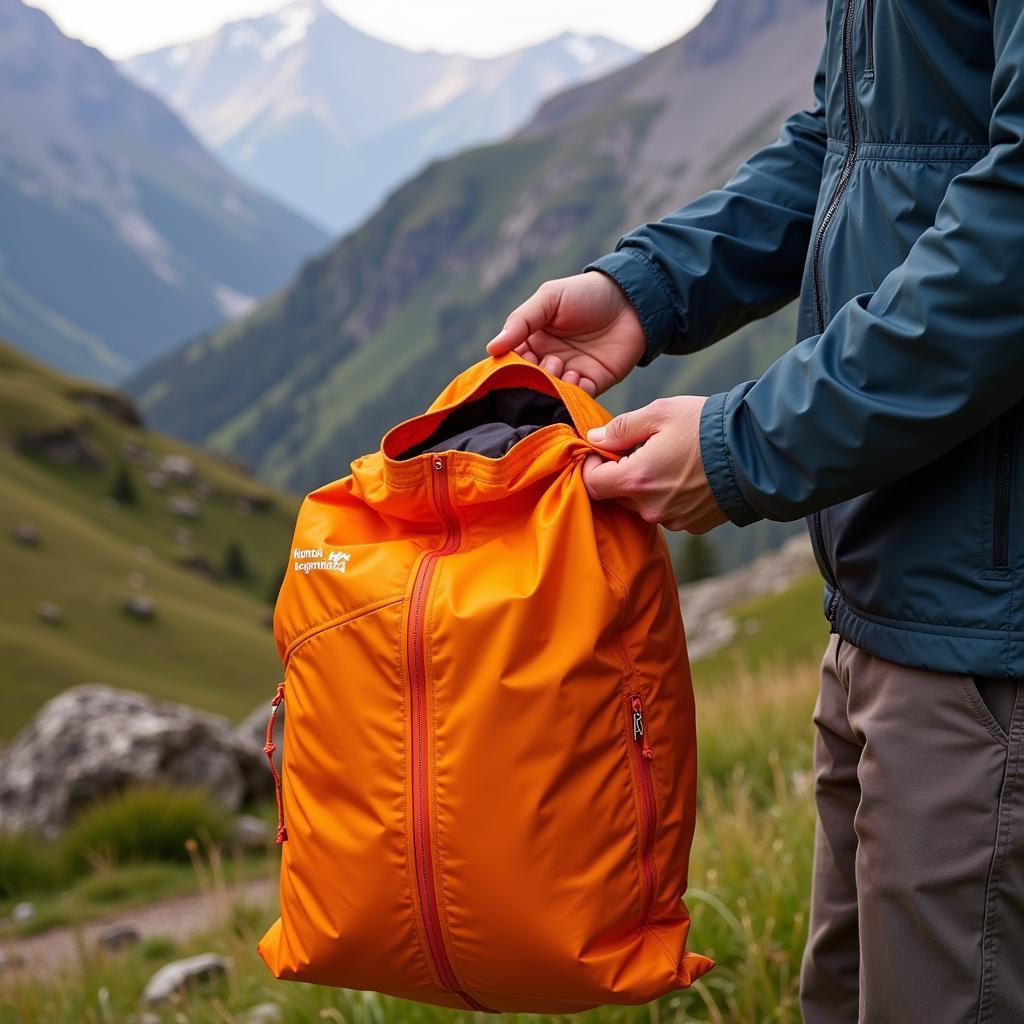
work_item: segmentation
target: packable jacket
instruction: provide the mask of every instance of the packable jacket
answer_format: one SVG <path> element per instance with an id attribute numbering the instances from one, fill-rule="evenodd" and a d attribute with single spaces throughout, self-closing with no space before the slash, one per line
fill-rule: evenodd
<path id="1" fill-rule="evenodd" d="M 462 1009 L 569 1012 L 605 1003 L 639 1003 L 689 984 L 712 964 L 686 948 L 690 919 L 682 899 L 695 811 L 695 745 L 693 698 L 677 592 L 664 542 L 657 529 L 615 503 L 592 504 L 582 481 L 582 462 L 595 449 L 580 435 L 610 418 L 589 396 L 514 355 L 479 364 L 459 376 L 424 415 L 392 429 L 378 452 L 353 462 L 352 474 L 309 494 L 298 517 L 290 566 L 275 609 L 275 635 L 286 673 L 275 702 L 287 701 L 283 771 L 281 916 L 260 943 L 260 953 L 277 977 L 381 992 Z M 273 721 L 265 750 L 273 755 Z"/>
<path id="2" fill-rule="evenodd" d="M 798 344 L 757 379 L 710 398 L 701 417 L 700 446 L 710 483 L 722 510 L 737 524 L 806 517 L 825 584 L 825 609 L 835 631 L 879 656 L 907 665 L 986 676 L 1024 676 L 1024 598 L 1018 585 L 1024 556 L 1019 402 L 1024 396 L 1024 7 L 1016 0 L 832 0 L 827 4 L 827 40 L 815 80 L 816 106 L 787 120 L 778 142 L 753 156 L 723 188 L 620 239 L 615 251 L 587 267 L 613 276 L 636 306 L 648 341 L 648 356 L 695 351 L 798 296 Z"/>

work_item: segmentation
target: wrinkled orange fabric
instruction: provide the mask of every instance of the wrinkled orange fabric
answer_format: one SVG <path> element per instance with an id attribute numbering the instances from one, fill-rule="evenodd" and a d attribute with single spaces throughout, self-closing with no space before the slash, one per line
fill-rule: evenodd
<path id="1" fill-rule="evenodd" d="M 666 548 L 657 528 L 615 503 L 591 503 L 581 478 L 582 461 L 594 449 L 582 435 L 610 418 L 585 392 L 512 355 L 479 363 L 458 377 L 424 415 L 390 430 L 378 452 L 354 461 L 351 474 L 308 495 L 297 518 L 292 563 L 276 606 L 275 635 L 285 667 L 286 730 L 283 777 L 286 828 L 280 887 L 281 914 L 258 947 L 276 977 L 379 992 L 449 1007 L 563 1014 L 607 1003 L 637 1004 L 690 984 L 713 964 L 685 947 L 691 919 L 682 900 L 695 813 L 695 741 L 693 697 L 677 593 Z M 429 436 L 452 409 L 497 388 L 529 388 L 561 399 L 575 424 L 546 425 L 496 460 L 462 450 L 395 458 Z"/>

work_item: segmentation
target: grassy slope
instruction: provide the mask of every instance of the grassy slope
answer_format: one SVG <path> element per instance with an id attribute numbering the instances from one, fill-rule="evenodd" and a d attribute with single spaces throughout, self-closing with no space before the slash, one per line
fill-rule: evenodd
<path id="1" fill-rule="evenodd" d="M 239 717 L 258 703 L 274 685 L 279 670 L 266 618 L 270 609 L 265 599 L 286 556 L 295 502 L 264 487 L 217 459 L 151 432 L 133 428 L 68 398 L 72 383 L 0 345 L 0 439 L 65 424 L 81 423 L 107 463 L 103 469 L 54 465 L 0 443 L 0 578 L 17 583 L 0 589 L 0 683 L 6 699 L 0 737 L 10 737 L 45 700 L 71 685 L 96 680 Z M 165 508 L 169 494 L 189 492 L 186 486 L 159 492 L 147 487 L 144 470 L 132 467 L 140 503 L 122 507 L 107 496 L 126 441 L 133 441 L 157 455 L 184 452 L 195 460 L 200 478 L 213 488 L 195 523 L 172 516 Z M 240 584 L 214 583 L 178 564 L 185 553 L 201 554 L 218 567 L 231 541 L 240 542 L 252 571 L 251 579 Z M 154 600 L 158 616 L 150 623 L 138 623 L 119 610 L 124 596 L 137 591 Z M 38 547 L 23 547 L 10 539 L 13 528 L 22 523 L 34 524 L 41 538 Z M 52 627 L 35 615 L 41 601 L 54 601 L 64 612 L 64 624 Z M 238 497 L 268 497 L 274 498 L 270 510 L 240 515 Z M 192 545 L 177 544 L 174 532 L 184 525 L 195 534 Z"/>

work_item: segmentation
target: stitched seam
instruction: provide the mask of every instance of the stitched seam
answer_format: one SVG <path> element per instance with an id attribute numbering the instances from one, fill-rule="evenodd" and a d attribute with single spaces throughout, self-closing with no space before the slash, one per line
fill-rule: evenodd
<path id="1" fill-rule="evenodd" d="M 988 642 L 998 642 L 1024 639 L 1024 631 L 1010 631 L 1006 628 L 988 629 L 977 627 L 958 626 L 947 623 L 937 623 L 924 620 L 900 619 L 883 616 L 860 608 L 852 604 L 843 592 L 838 597 L 850 614 L 869 623 L 885 627 L 898 628 L 902 627 L 910 631 L 942 636 L 957 636 L 967 639 L 976 639 Z"/>
<path id="2" fill-rule="evenodd" d="M 759 516 L 762 514 L 747 499 L 739 485 L 732 454 L 726 441 L 725 432 L 725 418 L 726 403 L 722 402 L 721 406 L 719 431 L 722 449 L 725 454 L 726 465 L 732 485 L 741 504 L 749 511 Z"/>
<path id="3" fill-rule="evenodd" d="M 1010 834 L 1010 808 L 1017 778 L 1020 758 L 1020 723 L 1011 721 L 1011 735 L 1015 735 L 1018 741 L 1008 761 L 999 800 L 995 847 L 986 886 L 982 938 L 982 974 L 979 993 L 978 1024 L 984 1024 L 992 1019 L 992 1001 L 993 969 L 998 928 L 995 920 L 996 898 L 1004 857 Z"/>

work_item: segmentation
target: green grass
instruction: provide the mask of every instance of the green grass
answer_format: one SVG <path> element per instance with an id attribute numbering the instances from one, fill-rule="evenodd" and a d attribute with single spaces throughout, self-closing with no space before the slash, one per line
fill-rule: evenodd
<path id="1" fill-rule="evenodd" d="M 10 738 L 48 699 L 73 684 L 98 682 L 192 704 L 236 719 L 247 713 L 271 690 L 280 668 L 267 622 L 267 598 L 287 552 L 296 506 L 294 498 L 276 493 L 216 457 L 146 430 L 134 428 L 72 400 L 71 393 L 84 385 L 42 368 L 0 343 L 0 579 L 18 584 L 0 588 L 0 679 L 5 697 L 5 713 L 0 722 L 0 739 Z M 192 521 L 175 517 L 166 507 L 171 493 L 196 493 L 189 484 L 159 492 L 147 484 L 147 469 L 131 466 L 138 504 L 122 506 L 110 498 L 111 487 L 128 443 L 142 446 L 156 458 L 174 452 L 192 457 L 209 494 L 199 498 L 200 519 Z M 16 450 L 25 435 L 62 425 L 80 425 L 106 464 L 99 469 L 54 464 Z M 215 583 L 181 565 L 185 555 L 199 555 L 218 568 L 230 543 L 239 542 L 252 573 L 247 580 Z M 156 618 L 141 623 L 122 613 L 121 602 L 131 593 L 143 593 L 154 599 Z M 29 522 L 39 533 L 38 546 L 22 546 L 11 539 L 14 528 Z M 63 611 L 63 623 L 56 627 L 38 619 L 37 607 L 48 600 Z M 241 499 L 272 502 L 269 509 L 242 514 Z M 191 544 L 180 544 L 177 532 L 184 526 L 193 533 Z"/>

